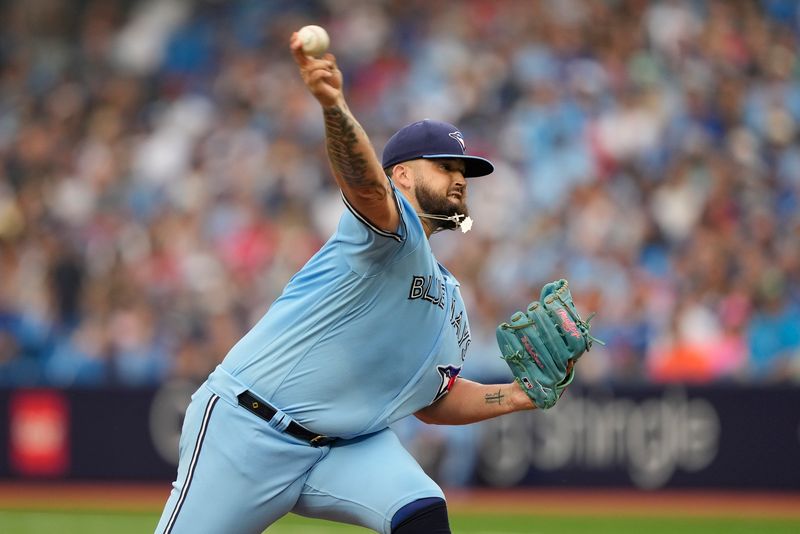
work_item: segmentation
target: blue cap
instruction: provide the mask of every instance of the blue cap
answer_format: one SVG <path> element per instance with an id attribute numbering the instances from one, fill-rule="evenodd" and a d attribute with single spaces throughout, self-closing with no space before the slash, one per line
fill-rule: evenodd
<path id="1" fill-rule="evenodd" d="M 487 175 L 493 172 L 495 166 L 489 161 L 480 157 L 467 155 L 463 135 L 454 125 L 444 122 L 427 119 L 404 126 L 388 140 L 383 152 L 382 167 L 387 168 L 402 162 L 417 159 L 431 159 L 446 158 L 463 160 L 465 167 L 464 177 L 477 177 Z"/>

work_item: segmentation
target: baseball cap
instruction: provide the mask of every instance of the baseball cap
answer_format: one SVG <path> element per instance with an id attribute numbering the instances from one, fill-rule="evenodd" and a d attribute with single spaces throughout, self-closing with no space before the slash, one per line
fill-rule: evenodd
<path id="1" fill-rule="evenodd" d="M 464 160 L 465 168 L 464 177 L 477 177 L 490 174 L 494 169 L 493 164 L 486 159 L 466 154 L 466 148 L 463 136 L 454 125 L 444 122 L 426 119 L 408 125 L 396 132 L 388 141 L 384 149 L 382 159 L 382 167 L 387 168 L 398 163 L 415 159 L 432 159 L 447 158 Z"/>

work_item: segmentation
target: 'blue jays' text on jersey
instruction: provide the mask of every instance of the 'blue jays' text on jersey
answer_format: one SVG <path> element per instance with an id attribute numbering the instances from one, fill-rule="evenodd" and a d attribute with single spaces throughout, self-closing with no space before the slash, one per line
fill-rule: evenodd
<path id="1" fill-rule="evenodd" d="M 349 205 L 342 216 L 336 233 L 290 281 L 281 296 L 275 301 L 262 319 L 233 347 L 220 366 L 255 393 L 313 431 L 346 438 L 373 432 L 434 402 L 447 393 L 458 375 L 470 343 L 470 331 L 457 280 L 436 261 L 419 219 L 410 203 L 394 188 L 402 223 L 395 234 L 376 229 Z"/>

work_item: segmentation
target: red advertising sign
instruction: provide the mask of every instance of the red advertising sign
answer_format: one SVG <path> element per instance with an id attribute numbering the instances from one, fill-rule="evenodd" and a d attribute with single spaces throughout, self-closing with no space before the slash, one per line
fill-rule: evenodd
<path id="1" fill-rule="evenodd" d="M 9 448 L 11 469 L 20 475 L 39 476 L 57 476 L 67 473 L 69 461 L 69 416 L 67 403 L 62 393 L 55 391 L 44 391 L 31 390 L 13 393 L 10 399 L 9 410 L 10 421 Z"/>

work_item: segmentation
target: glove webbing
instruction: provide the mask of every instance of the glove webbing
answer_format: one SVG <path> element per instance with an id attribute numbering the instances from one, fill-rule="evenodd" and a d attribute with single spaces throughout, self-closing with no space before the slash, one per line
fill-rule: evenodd
<path id="1" fill-rule="evenodd" d="M 605 342 L 591 335 L 590 330 L 590 322 L 596 314 L 596 312 L 591 312 L 585 321 L 579 316 L 573 305 L 565 301 L 562 297 L 563 290 L 568 286 L 565 285 L 554 293 L 550 295 L 546 298 L 557 298 L 586 339 L 587 353 L 591 348 L 594 341 L 605 347 Z"/>

